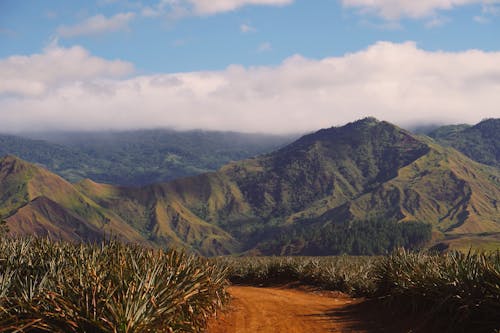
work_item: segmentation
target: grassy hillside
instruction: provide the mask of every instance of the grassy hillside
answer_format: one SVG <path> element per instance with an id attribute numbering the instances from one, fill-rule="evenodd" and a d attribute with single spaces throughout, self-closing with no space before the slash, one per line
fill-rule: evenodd
<path id="1" fill-rule="evenodd" d="M 179 132 L 168 130 L 145 130 L 141 131 L 115 132 L 26 134 L 37 139 L 6 135 L 0 135 L 0 157 L 9 154 L 18 156 L 28 161 L 39 164 L 73 182 L 87 178 L 106 183 L 138 186 L 212 171 L 233 160 L 239 160 L 268 152 L 289 142 L 291 137 L 254 134 L 247 134 L 228 132 L 209 132 L 199 131 Z"/>

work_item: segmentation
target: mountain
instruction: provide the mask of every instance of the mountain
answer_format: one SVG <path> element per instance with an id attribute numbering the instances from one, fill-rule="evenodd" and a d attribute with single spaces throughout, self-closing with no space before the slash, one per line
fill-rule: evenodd
<path id="1" fill-rule="evenodd" d="M 28 161 L 39 164 L 73 182 L 88 178 L 101 182 L 114 184 L 139 186 L 212 171 L 233 160 L 239 160 L 271 151 L 291 141 L 292 136 L 280 136 L 226 132 L 193 131 L 181 132 L 170 130 L 142 130 L 140 131 L 73 133 L 31 133 L 23 137 L 8 135 L 0 135 L 0 156 L 9 154 L 18 156 Z"/>
<path id="2" fill-rule="evenodd" d="M 500 221 L 497 201 L 500 196 L 498 170 L 472 161 L 455 150 L 437 145 L 430 140 L 415 136 L 391 124 L 369 118 L 338 128 L 330 128 L 308 135 L 277 151 L 260 157 L 228 164 L 216 172 L 136 189 L 126 189 L 119 198 L 141 198 L 140 206 L 162 208 L 157 213 L 165 212 L 186 224 L 191 220 L 216 225 L 230 234 L 239 246 L 238 251 L 254 251 L 268 253 L 311 253 L 309 243 L 320 243 L 322 231 L 328 232 L 346 225 L 362 226 L 364 222 L 380 219 L 397 222 L 412 222 L 407 225 L 419 236 L 423 230 L 418 223 L 432 224 L 433 236 L 436 240 L 448 234 L 469 234 L 500 231 Z M 98 202 L 118 212 L 122 211 L 123 200 L 115 198 L 111 200 L 97 191 L 83 190 Z M 157 227 L 154 232 L 161 236 L 161 232 Z M 126 218 L 127 213 L 117 213 Z M 282 238 L 282 244 L 274 244 Z M 145 219 L 143 225 L 152 220 Z M 391 228 L 390 224 L 380 228 Z"/>
<path id="3" fill-rule="evenodd" d="M 104 238 L 115 237 L 126 242 L 140 243 L 152 246 L 171 246 L 195 249 L 202 247 L 203 254 L 214 254 L 229 253 L 233 248 L 231 244 L 235 243 L 228 234 L 217 227 L 201 221 L 197 221 L 195 216 L 187 214 L 190 223 L 184 223 L 159 207 L 152 207 L 150 212 L 144 205 L 137 204 L 134 198 L 117 197 L 120 208 L 110 209 L 105 205 L 101 205 L 92 199 L 92 195 L 98 194 L 111 200 L 124 190 L 118 187 L 95 183 L 89 180 L 82 181 L 77 187 L 62 178 L 38 166 L 28 163 L 13 156 L 7 156 L 0 160 L 0 218 L 6 221 L 11 235 L 23 236 L 28 235 L 47 236 L 67 240 L 90 241 Z M 151 231 L 159 230 L 161 237 L 150 237 L 149 230 L 140 227 L 135 221 L 147 220 L 147 226 L 152 225 Z M 86 189 L 90 196 L 79 189 Z M 219 245 L 219 240 L 225 243 Z"/>
<path id="4" fill-rule="evenodd" d="M 136 242 L 143 242 L 143 237 L 132 227 L 112 212 L 102 208 L 89 198 L 75 189 L 73 185 L 56 175 L 44 169 L 11 156 L 7 156 L 0 160 L 0 217 L 6 220 L 11 233 L 20 235 L 33 234 L 41 236 L 51 236 L 69 240 L 91 240 L 103 237 L 105 235 L 113 235 L 125 241 Z"/>
<path id="5" fill-rule="evenodd" d="M 500 168 L 500 119 L 487 119 L 473 126 L 465 125 L 453 125 L 440 127 L 427 134 L 439 143 L 443 145 L 450 146 L 458 150 L 475 161 Z"/>
<path id="6" fill-rule="evenodd" d="M 383 253 L 399 245 L 414 248 L 438 244 L 451 247 L 468 239 L 481 240 L 483 236 L 490 240 L 500 233 L 500 169 L 475 162 L 452 148 L 441 146 L 431 139 L 414 135 L 389 123 L 371 118 L 367 118 L 341 127 L 333 127 L 308 135 L 274 152 L 254 158 L 229 163 L 215 172 L 139 187 L 118 187 L 85 180 L 71 186 L 74 191 L 101 211 L 130 226 L 142 236 L 143 241 L 162 246 L 173 245 L 191 249 L 206 255 L 234 253 L 293 254 L 336 254 L 340 253 L 371 254 Z M 12 205 L 12 200 L 2 200 L 0 204 L 11 228 L 24 219 L 19 205 Z M 67 210 L 69 204 L 55 195 L 47 198 Z M 82 220 L 87 219 L 74 209 L 69 212 Z M 30 187 L 37 188 L 43 187 L 41 182 Z"/>

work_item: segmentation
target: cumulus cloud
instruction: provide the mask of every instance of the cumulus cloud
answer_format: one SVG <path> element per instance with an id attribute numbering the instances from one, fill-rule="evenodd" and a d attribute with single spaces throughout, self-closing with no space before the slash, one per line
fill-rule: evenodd
<path id="1" fill-rule="evenodd" d="M 258 46 L 257 51 L 260 53 L 267 52 L 272 50 L 272 44 L 269 42 L 263 42 Z"/>
<path id="2" fill-rule="evenodd" d="M 436 14 L 437 11 L 444 10 L 450 10 L 456 7 L 474 4 L 480 4 L 490 6 L 495 3 L 500 3 L 500 0 L 341 0 L 344 7 L 350 7 L 359 9 L 361 13 L 370 14 L 374 14 L 388 20 L 397 20 L 404 17 L 407 17 L 415 19 L 428 17 Z"/>
<path id="3" fill-rule="evenodd" d="M 248 24 L 241 24 L 240 27 L 240 31 L 243 33 L 247 33 L 256 32 L 256 28 Z"/>
<path id="4" fill-rule="evenodd" d="M 217 130 L 255 131 L 281 133 L 313 130 L 343 123 L 369 115 L 404 125 L 425 122 L 476 122 L 486 117 L 500 117 L 500 52 L 487 52 L 476 50 L 457 52 L 431 52 L 420 49 L 412 42 L 400 43 L 380 42 L 358 52 L 316 60 L 296 55 L 284 60 L 279 66 L 245 67 L 234 65 L 220 71 L 176 73 L 117 78 L 129 72 L 131 65 L 91 57 L 82 48 L 60 49 L 56 52 L 81 54 L 62 67 L 53 59 L 50 65 L 32 59 L 51 58 L 50 53 L 25 57 L 12 67 L 15 59 L 9 58 L 1 61 L 0 71 L 1 92 L 16 91 L 17 95 L 5 94 L 0 98 L 0 131 L 44 129 L 84 130 L 165 127 L 184 129 L 199 128 Z M 81 74 L 82 60 L 97 64 L 93 75 Z M 34 94 L 26 88 L 32 85 L 47 87 Z M 35 75 L 42 68 L 59 73 Z M 12 77 L 25 77 L 22 84 L 12 81 Z M 108 66 L 117 66 L 110 72 Z"/>
<path id="5" fill-rule="evenodd" d="M 494 17 L 500 16 L 500 6 L 489 4 L 483 5 L 482 12 L 482 13 L 483 14 L 474 16 L 473 19 L 476 22 L 482 24 L 487 24 L 491 22 Z"/>
<path id="6" fill-rule="evenodd" d="M 38 98 L 52 90 L 56 90 L 74 82 L 116 78 L 121 78 L 133 72 L 134 66 L 130 63 L 118 60 L 110 61 L 90 55 L 88 51 L 79 46 L 68 48 L 62 48 L 55 42 L 46 48 L 42 54 L 36 54 L 29 56 L 13 56 L 0 60 L 0 102 L 7 95 L 18 95 L 23 98 L 33 97 Z"/>
<path id="7" fill-rule="evenodd" d="M 129 23 L 135 16 L 135 14 L 131 12 L 126 13 L 119 13 L 111 17 L 106 17 L 101 14 L 96 15 L 88 18 L 82 22 L 75 25 L 67 26 L 60 26 L 57 30 L 58 35 L 62 37 L 71 37 L 93 35 L 118 31 L 128 29 Z"/>
<path id="8" fill-rule="evenodd" d="M 291 4 L 294 0 L 213 0 L 209 1 L 205 0 L 185 0 L 192 4 L 196 13 L 204 15 L 209 15 L 222 12 L 226 12 L 235 10 L 245 6 L 251 5 L 255 5 L 280 6 Z"/>
<path id="9" fill-rule="evenodd" d="M 150 5 L 143 7 L 141 14 L 146 17 L 156 17 L 164 15 L 173 18 L 179 18 L 192 15 L 205 16 L 228 12 L 236 10 L 246 6 L 282 6 L 291 4 L 295 0 L 208 0 L 161 0 L 154 5 Z"/>

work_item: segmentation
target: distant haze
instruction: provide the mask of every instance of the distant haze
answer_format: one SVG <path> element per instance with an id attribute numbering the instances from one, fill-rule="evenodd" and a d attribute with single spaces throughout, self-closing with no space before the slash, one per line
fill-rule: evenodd
<path id="1" fill-rule="evenodd" d="M 41 53 L 28 56 L 12 56 L 0 60 L 0 132 L 63 130 L 118 130 L 167 127 L 183 130 L 192 129 L 225 130 L 247 132 L 292 133 L 304 132 L 345 123 L 368 115 L 404 126 L 437 123 L 475 123 L 484 118 L 500 116 L 500 52 L 473 50 L 454 52 L 434 52 L 422 50 L 413 42 L 399 43 L 379 42 L 359 52 L 321 59 L 308 59 L 299 55 L 292 56 L 276 66 L 248 67 L 233 65 L 219 71 L 194 72 L 141 75 L 132 63 L 118 60 L 109 60 L 94 56 L 80 46 L 65 48 L 53 43 Z"/>

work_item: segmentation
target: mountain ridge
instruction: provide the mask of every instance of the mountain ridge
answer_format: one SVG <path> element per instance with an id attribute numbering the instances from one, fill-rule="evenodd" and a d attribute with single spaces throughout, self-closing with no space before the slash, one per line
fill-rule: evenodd
<path id="1" fill-rule="evenodd" d="M 442 147 L 432 140 L 417 136 L 392 124 L 372 118 L 366 118 L 340 127 L 334 127 L 309 134 L 278 150 L 255 158 L 229 163 L 217 171 L 136 188 L 107 185 L 85 180 L 71 186 L 105 215 L 127 225 L 141 235 L 143 242 L 163 246 L 167 245 L 187 248 L 206 255 L 237 253 L 296 254 L 310 254 L 311 249 L 321 247 L 321 233 L 332 235 L 332 240 L 339 235 L 350 236 L 345 231 L 354 226 L 366 244 L 355 244 L 355 240 L 345 246 L 346 252 L 356 248 L 359 254 L 382 251 L 384 246 L 394 246 L 402 242 L 422 244 L 429 241 L 430 231 L 424 225 L 432 226 L 433 243 L 452 235 L 479 235 L 485 233 L 500 233 L 500 211 L 497 203 L 500 196 L 500 170 L 477 163 L 452 148 Z M 376 244 L 363 235 L 370 231 L 381 237 L 392 229 L 398 231 L 391 237 L 392 243 Z M 67 206 L 61 198 L 51 198 L 63 207 Z M 344 251 L 330 243 L 330 251 Z M 11 224 L 16 222 L 12 216 L 6 220 Z M 324 254 L 334 254 L 323 246 Z"/>

